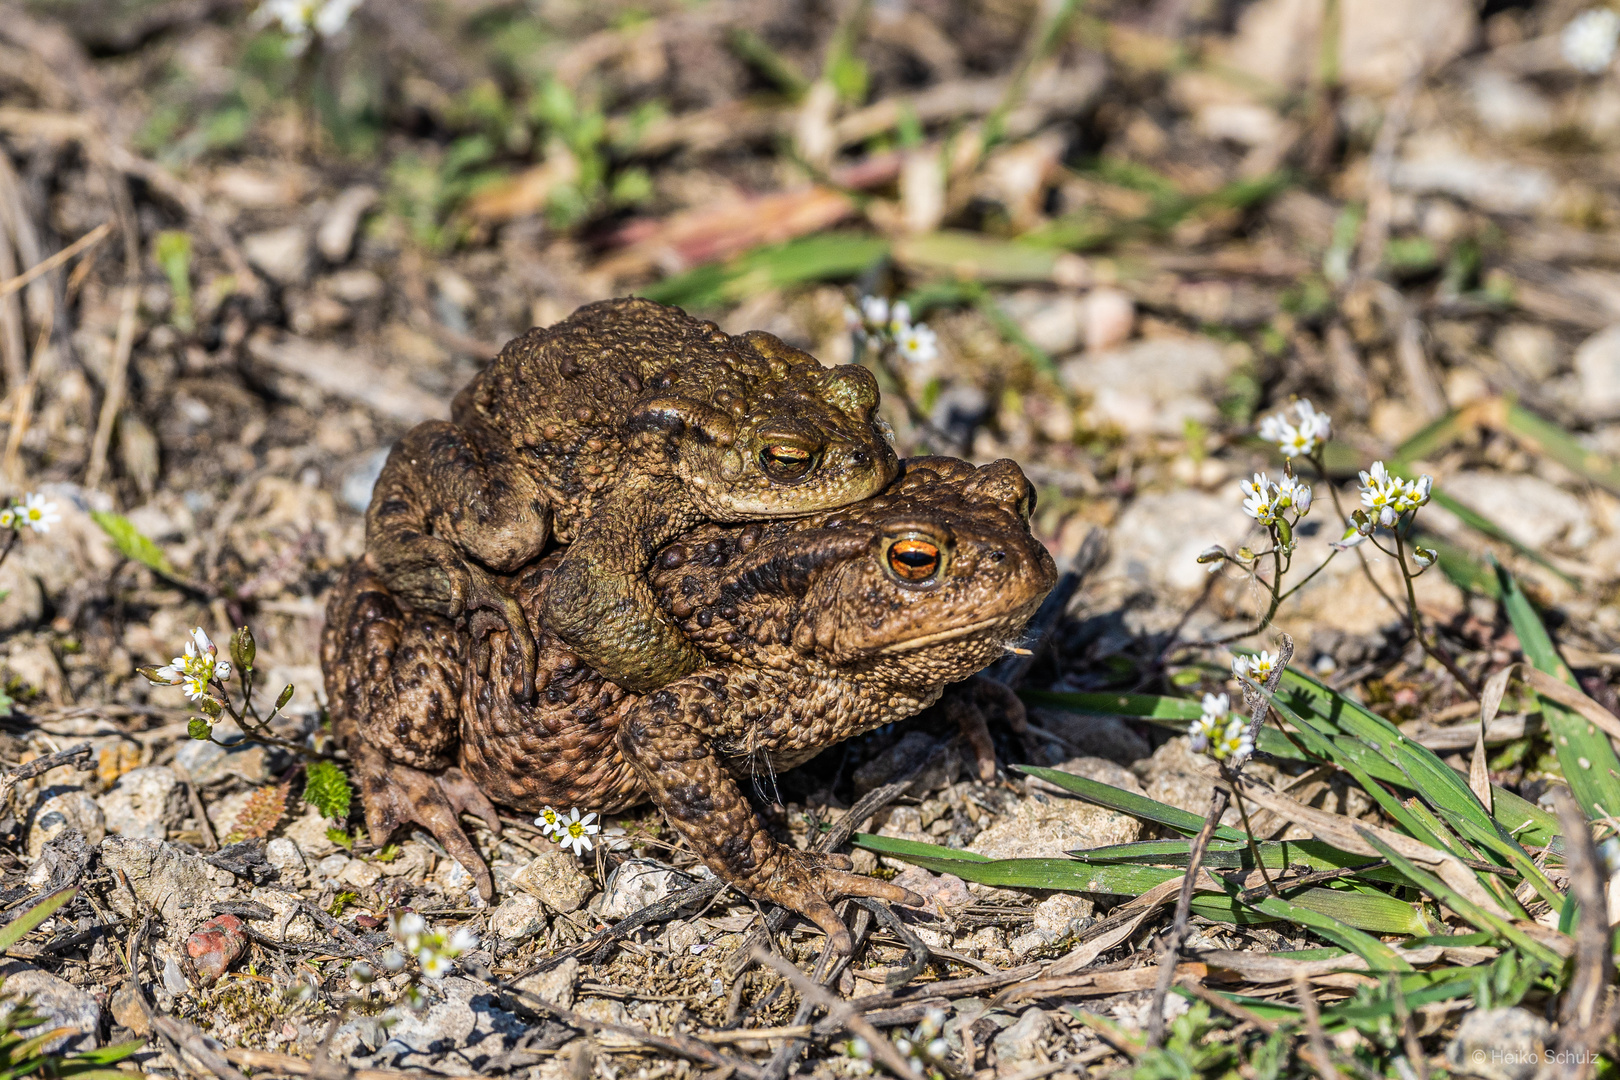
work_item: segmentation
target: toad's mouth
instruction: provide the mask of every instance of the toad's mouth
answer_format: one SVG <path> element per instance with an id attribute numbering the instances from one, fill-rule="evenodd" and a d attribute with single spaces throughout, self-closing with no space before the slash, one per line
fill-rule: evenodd
<path id="1" fill-rule="evenodd" d="M 931 646 L 946 643 L 964 637 L 971 636 L 1004 622 L 1002 617 L 991 617 L 976 622 L 891 644 L 878 650 L 878 655 L 891 655 L 913 651 Z"/>

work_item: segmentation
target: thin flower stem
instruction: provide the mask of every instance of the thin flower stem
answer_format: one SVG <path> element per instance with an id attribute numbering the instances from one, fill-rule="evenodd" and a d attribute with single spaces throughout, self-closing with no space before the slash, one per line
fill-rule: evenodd
<path id="1" fill-rule="evenodd" d="M 4 546 L 0 551 L 0 564 L 3 564 L 6 558 L 8 557 L 16 543 L 20 534 L 19 530 L 14 529 L 10 531 Z"/>
<path id="2" fill-rule="evenodd" d="M 1314 570 L 1281 595 L 1280 600 L 1285 600 L 1309 582 L 1327 566 L 1340 551 L 1334 548 L 1327 557 Z"/>
<path id="3" fill-rule="evenodd" d="M 1405 553 L 1405 544 L 1399 529 L 1393 531 L 1396 549 L 1395 556 L 1399 563 L 1407 595 L 1409 616 L 1415 638 L 1426 653 L 1443 666 L 1469 695 L 1477 700 L 1480 696 L 1480 690 L 1469 677 L 1464 674 L 1447 651 L 1440 647 L 1438 640 L 1431 644 L 1426 634 L 1415 596 L 1414 582 L 1415 576 L 1410 572 Z"/>
<path id="4" fill-rule="evenodd" d="M 1228 779 L 1232 784 L 1233 793 L 1244 827 L 1250 850 L 1267 889 L 1274 898 L 1280 895 L 1266 870 L 1246 807 L 1236 782 L 1236 776 L 1229 773 Z"/>

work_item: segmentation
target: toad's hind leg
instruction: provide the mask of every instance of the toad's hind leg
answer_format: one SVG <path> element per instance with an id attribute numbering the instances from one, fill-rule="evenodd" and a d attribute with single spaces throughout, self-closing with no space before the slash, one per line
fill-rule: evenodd
<path id="1" fill-rule="evenodd" d="M 492 580 L 487 571 L 511 573 L 540 555 L 550 534 L 551 516 L 542 492 L 506 438 L 484 426 L 432 421 L 417 425 L 393 448 L 378 480 L 367 513 L 367 554 L 391 592 L 407 607 L 453 619 L 467 618 L 470 631 L 481 636 L 495 629 L 509 629 L 524 658 L 524 698 L 531 696 L 536 649 L 528 622 L 516 600 Z"/>

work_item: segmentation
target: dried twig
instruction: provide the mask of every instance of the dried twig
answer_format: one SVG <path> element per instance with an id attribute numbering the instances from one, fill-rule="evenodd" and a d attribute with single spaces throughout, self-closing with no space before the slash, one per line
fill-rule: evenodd
<path id="1" fill-rule="evenodd" d="M 878 1061 L 903 1080 L 922 1080 L 911 1067 L 909 1062 L 882 1033 L 848 1002 L 838 999 L 786 960 L 757 947 L 751 956 L 754 961 L 770 968 L 786 979 L 803 998 L 827 1010 L 829 1019 L 833 1019 L 867 1041 Z"/>
<path id="2" fill-rule="evenodd" d="M 111 232 L 112 224 L 108 222 L 94 228 L 66 247 L 37 263 L 27 270 L 6 280 L 0 280 L 0 297 L 24 287 L 37 278 L 54 270 L 85 250 L 97 244 Z"/>
<path id="3" fill-rule="evenodd" d="M 1579 1078 L 1589 1075 L 1597 1053 L 1613 1030 L 1615 1010 L 1603 1008 L 1616 975 L 1611 952 L 1604 876 L 1586 816 L 1564 788 L 1554 788 L 1553 797 L 1563 831 L 1565 863 L 1571 888 L 1566 901 L 1580 904 L 1575 934 L 1575 972 L 1565 991 L 1560 1011 L 1559 1046 L 1566 1076 Z"/>
<path id="4" fill-rule="evenodd" d="M 1333 1065 L 1322 1025 L 1317 1003 L 1308 981 L 1303 975 L 1296 974 L 1294 981 L 1294 992 L 1305 1019 L 1309 1048 L 1301 1055 L 1307 1058 L 1322 1080 L 1339 1080 L 1340 1073 Z"/>
<path id="5" fill-rule="evenodd" d="M 17 783 L 43 774 L 57 767 L 72 764 L 81 771 L 92 767 L 91 763 L 92 747 L 88 742 L 44 756 L 6 770 L 0 774 L 0 808 L 7 806 Z"/>

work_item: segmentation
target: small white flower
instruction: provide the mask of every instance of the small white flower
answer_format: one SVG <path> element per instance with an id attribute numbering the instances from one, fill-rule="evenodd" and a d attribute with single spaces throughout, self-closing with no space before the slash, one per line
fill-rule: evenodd
<path id="1" fill-rule="evenodd" d="M 1331 435 L 1332 425 L 1331 417 L 1327 414 L 1316 410 L 1308 399 L 1300 398 L 1296 404 L 1296 413 L 1299 418 L 1299 429 L 1319 441 L 1325 442 Z"/>
<path id="2" fill-rule="evenodd" d="M 354 11 L 362 0 L 326 0 L 316 12 L 312 21 L 313 27 L 317 33 L 324 37 L 333 37 L 344 29 Z"/>
<path id="3" fill-rule="evenodd" d="M 1278 510 L 1292 509 L 1297 517 L 1303 517 L 1309 510 L 1312 499 L 1312 489 L 1293 476 L 1286 475 L 1275 487 L 1275 505 Z"/>
<path id="4" fill-rule="evenodd" d="M 1612 62 L 1620 36 L 1620 15 L 1607 8 L 1593 8 L 1582 13 L 1565 25 L 1560 37 L 1562 53 L 1566 61 L 1577 70 L 1594 75 L 1603 73 Z"/>
<path id="5" fill-rule="evenodd" d="M 855 334 L 863 334 L 865 326 L 865 320 L 860 310 L 850 304 L 846 303 L 843 310 L 844 323 L 846 331 Z"/>
<path id="6" fill-rule="evenodd" d="M 381 963 L 385 970 L 396 972 L 403 970 L 407 960 L 406 955 L 400 950 L 396 948 L 390 948 L 381 956 Z"/>
<path id="7" fill-rule="evenodd" d="M 1279 659 L 1268 650 L 1264 650 L 1259 653 L 1248 657 L 1233 657 L 1232 668 L 1234 674 L 1260 684 L 1267 683 Z"/>
<path id="8" fill-rule="evenodd" d="M 577 807 L 571 809 L 569 817 L 564 819 L 563 826 L 557 837 L 565 850 L 571 847 L 577 856 L 593 847 L 590 837 L 600 831 L 600 826 L 592 823 L 598 817 L 594 812 L 587 814 L 582 818 Z"/>
<path id="9" fill-rule="evenodd" d="M 48 533 L 52 525 L 62 520 L 55 503 L 48 501 L 43 494 L 30 493 L 25 496 L 24 500 L 13 508 L 14 522 L 19 525 L 25 525 L 40 534 Z"/>
<path id="10" fill-rule="evenodd" d="M 554 808 L 546 805 L 535 819 L 534 824 L 540 828 L 543 835 L 554 838 L 562 829 L 562 815 Z"/>
<path id="11" fill-rule="evenodd" d="M 1263 472 L 1254 474 L 1251 480 L 1240 481 L 1240 489 L 1246 496 L 1243 506 L 1244 512 L 1261 524 L 1269 526 L 1276 520 L 1276 486 L 1271 483 L 1267 475 Z"/>
<path id="12" fill-rule="evenodd" d="M 472 951 L 478 947 L 479 938 L 477 934 L 465 927 L 458 927 L 450 936 L 446 944 L 445 951 L 452 956 L 459 956 Z"/>
<path id="13" fill-rule="evenodd" d="M 375 978 L 375 972 L 371 965 L 363 961 L 356 961 L 350 965 L 348 973 L 351 987 L 358 989 L 373 982 Z"/>
<path id="14" fill-rule="evenodd" d="M 0 529 L 11 530 L 20 529 L 22 524 L 18 516 L 16 508 L 12 506 L 8 506 L 0 510 Z"/>
<path id="15" fill-rule="evenodd" d="M 1290 424 L 1285 412 L 1263 417 L 1256 431 L 1259 437 L 1276 445 L 1284 456 L 1290 458 L 1313 453 L 1319 443 L 1324 442 L 1331 432 L 1331 420 L 1328 415 L 1317 411 L 1308 399 L 1299 399 L 1294 410 L 1299 422 Z"/>
<path id="16" fill-rule="evenodd" d="M 861 303 L 861 311 L 867 324 L 874 327 L 883 327 L 889 320 L 890 308 L 887 300 L 881 296 L 870 295 L 862 298 Z"/>
<path id="17" fill-rule="evenodd" d="M 395 940 L 401 944 L 407 952 L 416 952 L 420 949 L 423 937 L 427 931 L 426 918 L 415 912 L 396 912 L 390 918 L 390 931 Z"/>
<path id="18" fill-rule="evenodd" d="M 938 355 L 937 334 L 925 324 L 906 325 L 895 333 L 896 346 L 904 359 L 913 364 L 926 364 L 936 359 Z"/>
<path id="19" fill-rule="evenodd" d="M 1438 553 L 1434 549 L 1413 545 L 1413 558 L 1419 567 L 1426 568 L 1434 564 L 1438 557 Z"/>
<path id="20" fill-rule="evenodd" d="M 1365 532 L 1353 525 L 1348 528 L 1340 539 L 1336 541 L 1330 541 L 1329 546 L 1337 550 L 1348 550 L 1362 545 L 1368 538 L 1370 532 Z"/>
<path id="21" fill-rule="evenodd" d="M 449 971 L 451 967 L 451 959 L 444 954 L 433 950 L 423 949 L 418 956 L 419 964 L 423 977 L 435 981 L 442 979 Z"/>
<path id="22" fill-rule="evenodd" d="M 900 300 L 893 303 L 890 309 L 888 324 L 889 333 L 897 337 L 903 332 L 911 328 L 911 310 L 907 301 Z"/>

